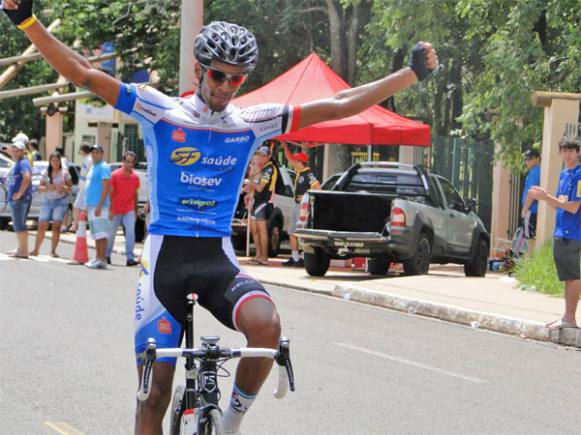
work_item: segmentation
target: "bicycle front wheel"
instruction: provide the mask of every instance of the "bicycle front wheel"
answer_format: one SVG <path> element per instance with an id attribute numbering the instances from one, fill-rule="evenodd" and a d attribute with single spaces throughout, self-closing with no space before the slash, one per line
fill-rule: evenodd
<path id="1" fill-rule="evenodd" d="M 219 410 L 214 408 L 207 412 L 199 421 L 197 435 L 224 435 L 223 419 L 222 414 Z"/>

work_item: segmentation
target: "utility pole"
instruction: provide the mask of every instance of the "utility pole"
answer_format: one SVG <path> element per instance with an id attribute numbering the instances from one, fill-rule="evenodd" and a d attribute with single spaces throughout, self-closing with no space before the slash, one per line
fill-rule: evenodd
<path id="1" fill-rule="evenodd" d="M 203 0 L 182 0 L 181 5 L 180 36 L 180 66 L 179 89 L 180 96 L 185 92 L 194 90 L 194 58 L 193 54 L 194 38 L 199 32 L 203 25 Z"/>

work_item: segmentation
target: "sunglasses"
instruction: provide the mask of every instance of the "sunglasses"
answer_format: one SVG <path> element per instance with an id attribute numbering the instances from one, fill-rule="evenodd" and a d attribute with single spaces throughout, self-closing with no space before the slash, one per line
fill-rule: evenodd
<path id="1" fill-rule="evenodd" d="M 235 86 L 241 86 L 245 82 L 247 78 L 247 74 L 229 74 L 213 68 L 209 67 L 204 67 L 204 70 L 208 72 L 208 77 L 217 83 L 222 84 L 226 81 L 228 81 L 230 85 Z"/>

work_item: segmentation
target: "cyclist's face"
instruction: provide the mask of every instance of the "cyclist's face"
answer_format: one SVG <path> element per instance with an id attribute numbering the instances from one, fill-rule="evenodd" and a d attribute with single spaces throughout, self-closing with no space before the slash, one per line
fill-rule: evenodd
<path id="1" fill-rule="evenodd" d="M 236 85 L 232 84 L 232 80 L 227 79 L 220 82 L 212 79 L 212 74 L 209 74 L 207 69 L 203 68 L 200 64 L 196 64 L 195 71 L 199 83 L 201 83 L 200 90 L 205 101 L 211 109 L 218 112 L 223 111 L 235 96 L 242 84 Z M 211 65 L 213 70 L 224 73 L 228 75 L 241 75 L 245 74 L 245 68 L 240 66 L 235 66 L 213 61 Z"/>

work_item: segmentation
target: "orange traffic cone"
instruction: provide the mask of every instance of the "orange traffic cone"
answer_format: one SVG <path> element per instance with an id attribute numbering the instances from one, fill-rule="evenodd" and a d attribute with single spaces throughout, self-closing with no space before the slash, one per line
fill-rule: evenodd
<path id="1" fill-rule="evenodd" d="M 76 239 L 73 258 L 73 264 L 84 264 L 89 261 L 88 253 L 88 249 L 86 231 L 87 217 L 86 212 L 80 210 L 79 217 L 78 228 L 76 234 Z"/>

